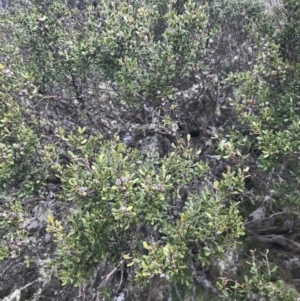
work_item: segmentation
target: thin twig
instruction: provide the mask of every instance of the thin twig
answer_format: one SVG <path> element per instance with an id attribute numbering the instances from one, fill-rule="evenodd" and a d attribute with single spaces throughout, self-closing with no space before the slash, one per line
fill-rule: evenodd
<path id="1" fill-rule="evenodd" d="M 1 279 L 3 275 L 6 271 L 6 270 L 12 266 L 13 262 L 11 261 L 10 263 L 4 270 L 0 275 Z"/>
<path id="2" fill-rule="evenodd" d="M 105 283 L 107 283 L 111 276 L 116 272 L 118 268 L 114 268 L 110 273 L 105 276 L 101 277 L 101 279 L 104 279 L 100 284 L 97 289 L 101 288 Z"/>
<path id="3" fill-rule="evenodd" d="M 122 283 L 123 283 L 123 271 L 121 268 L 121 279 L 117 289 L 118 292 L 120 288 Z"/>
<path id="4" fill-rule="evenodd" d="M 37 279 L 35 280 L 30 283 L 29 283 L 23 287 L 19 289 L 21 291 L 34 284 L 40 281 L 38 280 L 40 279 Z"/>
<path id="5" fill-rule="evenodd" d="M 288 212 L 284 211 L 282 212 L 275 213 L 271 215 L 268 217 L 259 219 L 260 220 L 258 221 L 267 220 L 273 217 L 274 216 L 278 215 L 285 214 Z M 255 220 L 252 220 L 244 223 L 243 225 L 245 226 L 247 224 L 254 222 L 256 222 L 258 219 Z"/>
<path id="6" fill-rule="evenodd" d="M 177 284 L 174 285 L 176 294 L 179 300 L 179 301 L 183 301 L 180 295 Z"/>

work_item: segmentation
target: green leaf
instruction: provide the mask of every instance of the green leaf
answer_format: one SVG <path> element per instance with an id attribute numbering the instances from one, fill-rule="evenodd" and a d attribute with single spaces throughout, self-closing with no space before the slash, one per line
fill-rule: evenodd
<path id="1" fill-rule="evenodd" d="M 168 248 L 166 247 L 164 247 L 163 250 L 164 255 L 167 257 L 168 257 L 170 253 Z"/>
<path id="2" fill-rule="evenodd" d="M 143 241 L 143 247 L 148 250 L 149 250 L 149 247 L 146 241 Z"/>
<path id="3" fill-rule="evenodd" d="M 67 151 L 67 154 L 71 157 L 76 157 L 74 153 L 71 151 Z"/>
<path id="4" fill-rule="evenodd" d="M 206 212 L 204 213 L 206 214 L 208 218 L 212 219 L 212 215 L 210 213 Z"/>
<path id="5" fill-rule="evenodd" d="M 218 188 L 220 183 L 218 181 L 214 181 L 214 184 L 213 185 L 216 190 L 218 190 Z"/>
<path id="6" fill-rule="evenodd" d="M 274 266 L 271 270 L 271 273 L 274 273 L 278 268 L 278 266 Z"/>
<path id="7" fill-rule="evenodd" d="M 142 264 L 141 262 L 143 269 L 146 269 L 144 270 L 148 269 L 148 267 L 144 261 L 142 261 Z"/>
<path id="8" fill-rule="evenodd" d="M 166 176 L 166 168 L 164 164 L 162 166 L 162 175 L 164 179 Z"/>

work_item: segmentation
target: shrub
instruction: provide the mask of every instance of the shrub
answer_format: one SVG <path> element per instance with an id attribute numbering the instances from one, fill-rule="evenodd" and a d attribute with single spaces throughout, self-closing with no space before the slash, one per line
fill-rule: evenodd
<path id="1" fill-rule="evenodd" d="M 4 69 L 4 65 L 0 65 L 0 81 L 2 88 L 0 95 L 0 128 L 1 132 L 0 143 L 0 153 L 1 157 L 0 166 L 1 171 L 0 178 L 0 188 L 8 190 L 19 184 L 29 192 L 34 189 L 33 180 L 40 170 L 35 166 L 38 161 L 37 157 L 37 150 L 39 147 L 39 139 L 37 135 L 28 124 L 30 123 L 30 119 L 25 119 L 26 114 L 30 114 L 28 110 L 24 109 L 17 101 L 20 96 L 20 94 L 29 97 L 31 87 L 21 81 L 18 81 L 12 71 L 8 69 Z M 40 181 L 36 177 L 35 181 Z M 25 89 L 21 89 L 25 86 Z"/>
<path id="2" fill-rule="evenodd" d="M 40 147 L 40 134 L 38 122 L 32 118 L 31 111 L 24 106 L 26 102 L 27 98 L 34 97 L 35 87 L 28 80 L 19 74 L 22 70 L 22 65 L 17 69 L 10 65 L 6 66 L 0 64 L 0 83 L 1 87 L 0 96 L 0 197 L 1 204 L 0 215 L 0 222 L 1 228 L 0 235 L 1 239 L 0 244 L 0 261 L 9 256 L 12 258 L 19 256 L 20 250 L 18 247 L 12 248 L 13 244 L 12 241 L 18 241 L 18 245 L 21 249 L 22 239 L 27 234 L 22 225 L 26 213 L 24 209 L 21 205 L 21 200 L 30 197 L 35 194 L 37 189 L 44 183 L 46 174 L 45 170 L 46 166 L 42 162 L 39 156 Z"/>
<path id="3" fill-rule="evenodd" d="M 250 271 L 251 277 L 244 275 L 243 283 L 239 283 L 231 279 L 223 278 L 221 280 L 218 284 L 219 288 L 222 292 L 220 298 L 224 300 L 233 301 L 243 300 L 248 301 L 256 300 L 273 301 L 292 301 L 296 300 L 292 290 L 289 288 L 281 281 L 273 282 L 272 277 L 275 273 L 277 269 L 277 266 L 270 264 L 268 258 L 268 250 L 263 256 L 262 260 L 260 262 L 255 254 L 255 250 L 251 250 L 252 261 L 247 262 L 251 268 Z"/>
<path id="4" fill-rule="evenodd" d="M 238 130 L 231 134 L 230 138 L 220 139 L 219 148 L 226 152 L 227 156 L 235 156 L 239 157 L 239 164 L 250 164 L 257 163 L 260 169 L 253 172 L 266 180 L 265 185 L 280 208 L 283 206 L 287 209 L 295 209 L 299 207 L 298 194 L 298 188 L 299 174 L 296 167 L 298 163 L 299 151 L 299 113 L 298 96 L 299 66 L 293 63 L 293 59 L 287 60 L 283 50 L 275 37 L 261 26 L 265 21 L 264 17 L 257 25 L 253 24 L 253 35 L 257 50 L 254 57 L 255 63 L 251 71 L 230 75 L 228 80 L 236 83 L 239 87 L 236 92 L 235 98 L 232 103 L 239 119 Z M 231 144 L 231 155 L 228 149 L 221 146 L 227 143 Z M 251 151 L 253 155 L 246 159 Z"/>
<path id="5" fill-rule="evenodd" d="M 77 133 L 64 139 L 68 144 L 71 163 L 64 167 L 53 160 L 53 169 L 61 179 L 63 192 L 60 197 L 66 201 L 76 202 L 76 209 L 71 214 L 66 227 L 63 227 L 61 222 L 49 219 L 48 231 L 53 232 L 59 248 L 60 275 L 64 283 L 71 282 L 77 283 L 81 280 L 87 278 L 94 266 L 101 261 L 111 262 L 119 266 L 125 261 L 127 268 L 132 267 L 135 272 L 135 278 L 140 283 L 157 276 L 187 284 L 192 280 L 189 265 L 194 258 L 204 265 L 209 265 L 210 259 L 223 253 L 226 248 L 235 247 L 239 236 L 243 234 L 242 222 L 238 213 L 238 203 L 230 202 L 230 196 L 242 191 L 244 174 L 241 170 L 235 175 L 229 172 L 222 182 L 216 182 L 214 188 L 200 186 L 202 178 L 207 170 L 207 166 L 196 161 L 197 155 L 190 146 L 179 145 L 174 147 L 174 151 L 162 159 L 154 154 L 141 155 L 138 151 L 128 149 L 117 140 L 107 143 L 96 137 L 87 139 L 83 134 L 83 129 L 79 129 Z M 195 191 L 187 186 L 193 181 L 196 186 Z M 49 159 L 54 155 L 49 151 L 47 155 Z"/>
<path id="6" fill-rule="evenodd" d="M 284 9 L 288 12 L 283 19 L 283 26 L 277 28 L 274 16 L 259 20 L 262 5 L 256 1 L 211 1 L 205 6 L 202 1 L 125 1 L 74 2 L 46 1 L 18 1 L 9 14 L 1 14 L 1 37 L 5 43 L 1 45 L 0 100 L 0 185 L 4 192 L 5 204 L 1 209 L 0 222 L 3 229 L 0 255 L 1 259 L 9 255 L 10 249 L 4 244 L 19 230 L 24 214 L 19 200 L 35 193 L 52 171 L 60 182 L 60 199 L 73 205 L 68 219 L 62 221 L 49 216 L 48 231 L 52 233 L 58 248 L 57 267 L 62 282 L 78 284 L 87 279 L 103 260 L 129 272 L 140 285 L 158 277 L 189 286 L 198 269 L 202 270 L 228 249 L 235 249 L 240 236 L 244 234 L 242 219 L 239 213 L 239 195 L 244 192 L 244 179 L 252 172 L 251 163 L 258 163 L 260 175 L 264 175 L 265 185 L 280 200 L 279 205 L 298 205 L 299 117 L 298 95 L 299 90 L 298 37 L 298 6 L 292 11 L 294 0 L 284 1 Z M 116 138 L 109 142 L 100 135 L 90 134 L 101 131 L 101 118 L 115 112 L 111 119 L 128 112 L 132 113 L 142 105 L 153 107 L 158 121 L 173 126 L 181 117 L 196 120 L 196 127 L 206 128 L 208 116 L 221 116 L 219 104 L 224 96 L 224 78 L 230 71 L 237 72 L 228 75 L 228 85 L 237 87 L 236 96 L 232 103 L 239 121 L 230 135 L 217 133 L 218 149 L 229 164 L 220 181 L 215 181 L 207 164 L 199 161 L 199 155 L 190 144 L 189 135 L 186 143 L 175 139 L 172 131 L 173 150 L 164 157 L 153 152 L 143 153 L 126 147 Z M 255 294 L 270 296 L 278 292 L 269 277 L 259 272 L 253 259 L 253 279 L 244 278 L 245 284 L 236 283 L 232 289 L 224 288 L 224 297 L 252 298 Z M 70 134 L 58 129 L 58 121 L 47 134 L 41 127 L 42 120 L 36 118 L 38 110 L 47 111 L 49 102 L 51 113 L 60 111 L 74 117 L 74 129 L 84 121 L 76 117 L 86 114 L 93 128 L 79 127 L 77 131 Z M 101 87 L 104 81 L 108 82 L 116 99 L 103 99 Z M 173 93 L 190 86 L 193 93 L 181 93 Z M 251 148 L 258 149 L 258 157 L 248 156 Z M 42 141 L 46 134 L 50 135 L 49 144 Z M 63 104 L 64 111 L 57 103 Z"/>
<path id="7" fill-rule="evenodd" d="M 91 5 L 82 10 L 75 7 L 70 9 L 59 1 L 55 1 L 51 4 L 46 1 L 43 5 L 29 5 L 21 10 L 15 7 L 16 13 L 10 21 L 14 27 L 14 35 L 13 44 L 26 50 L 28 72 L 34 75 L 35 83 L 43 93 L 55 92 L 59 89 L 64 91 L 64 96 L 75 95 L 78 102 L 84 107 L 84 103 L 87 96 L 85 92 L 95 93 L 95 82 L 101 83 L 107 76 L 116 83 L 119 100 L 124 102 L 130 107 L 147 103 L 157 104 L 164 97 L 172 93 L 175 84 L 186 78 L 189 70 L 202 67 L 201 62 L 196 60 L 196 56 L 204 51 L 205 43 L 206 9 L 200 5 L 200 1 L 185 1 L 183 13 L 176 13 L 175 2 L 132 1 L 129 5 L 122 1 L 116 1 L 110 4 L 104 1 L 95 6 Z M 167 62 L 169 68 L 165 68 Z M 62 88 L 63 83 L 67 84 Z"/>

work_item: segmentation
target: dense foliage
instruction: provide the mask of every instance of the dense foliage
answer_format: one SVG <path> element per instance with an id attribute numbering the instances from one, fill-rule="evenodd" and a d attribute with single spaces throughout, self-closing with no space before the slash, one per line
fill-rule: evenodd
<path id="1" fill-rule="evenodd" d="M 127 267 L 136 264 L 138 270 L 135 278 L 147 279 L 157 276 L 186 283 L 190 282 L 189 264 L 191 260 L 199 260 L 204 265 L 209 264 L 210 258 L 224 252 L 226 248 L 234 248 L 238 237 L 243 234 L 242 221 L 238 214 L 237 203 L 226 204 L 229 185 L 233 186 L 231 194 L 235 194 L 240 190 L 243 177 L 242 171 L 235 177 L 229 174 L 227 179 L 216 185 L 216 188 L 201 187 L 199 181 L 206 171 L 206 166 L 196 162 L 197 157 L 190 147 L 179 145 L 174 147 L 174 151 L 164 158 L 159 158 L 152 154 L 143 157 L 139 152 L 126 149 L 122 143 L 112 142 L 102 142 L 100 137 L 85 140 L 80 129 L 76 136 L 66 138 L 71 149 L 77 149 L 77 155 L 69 152 L 72 163 L 66 168 L 54 163 L 55 173 L 61 176 L 63 192 L 61 196 L 64 200 L 77 202 L 77 208 L 70 220 L 71 232 L 66 235 L 62 232 L 62 228 L 50 218 L 49 230 L 54 232 L 62 253 L 62 278 L 66 281 L 76 282 L 91 273 L 94 263 L 103 260 L 118 263 L 123 262 L 122 257 L 126 260 Z M 198 185 L 197 192 L 191 193 L 185 185 L 193 181 Z"/>
<path id="2" fill-rule="evenodd" d="M 178 300 L 189 297 L 184 287 L 192 288 L 200 284 L 218 298 L 228 300 L 296 300 L 300 293 L 290 287 L 291 282 L 281 278 L 277 266 L 270 262 L 267 251 L 261 257 L 243 246 L 248 214 L 246 206 L 263 207 L 267 218 L 289 212 L 299 215 L 299 181 L 300 121 L 299 117 L 300 77 L 300 1 L 287 0 L 267 11 L 260 1 L 237 0 L 127 1 L 43 1 L 3 1 L 0 13 L 0 87 L 0 261 L 4 262 L 18 258 L 26 258 L 26 265 L 30 266 L 30 228 L 31 204 L 37 200 L 67 204 L 67 215 L 46 209 L 47 221 L 39 235 L 50 235 L 53 245 L 46 283 L 57 276 L 63 284 L 85 287 L 95 273 L 105 280 L 94 288 L 103 300 L 111 300 L 123 283 L 132 288 L 173 284 Z M 122 275 L 120 283 L 116 288 L 110 278 L 119 271 Z M 105 276 L 101 269 L 103 263 L 111 265 L 112 272 Z M 56 193 L 41 194 L 55 186 Z M 238 263 L 228 257 L 236 256 Z M 105 285 L 112 291 L 106 292 Z"/>

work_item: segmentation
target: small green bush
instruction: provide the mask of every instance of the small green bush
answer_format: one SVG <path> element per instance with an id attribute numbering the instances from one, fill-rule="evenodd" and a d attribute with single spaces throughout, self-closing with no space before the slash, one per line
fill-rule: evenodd
<path id="1" fill-rule="evenodd" d="M 201 185 L 201 180 L 207 170 L 207 166 L 197 161 L 197 154 L 191 147 L 180 144 L 168 156 L 161 158 L 154 153 L 144 156 L 139 151 L 128 149 L 117 140 L 110 142 L 103 142 L 100 137 L 84 138 L 83 129 L 79 129 L 75 135 L 61 138 L 68 144 L 71 163 L 64 167 L 54 160 L 55 155 L 49 149 L 47 153 L 48 158 L 53 161 L 53 169 L 62 182 L 63 191 L 60 196 L 62 200 L 75 202 L 77 208 L 71 213 L 66 228 L 59 222 L 50 217 L 48 231 L 53 232 L 59 248 L 60 276 L 64 283 L 71 282 L 77 283 L 90 275 L 93 267 L 101 261 L 111 262 L 117 265 L 125 260 L 126 266 L 134 268 L 136 280 L 140 283 L 157 276 L 187 284 L 192 280 L 189 270 L 189 262 L 195 258 L 204 265 L 209 265 L 210 259 L 221 255 L 227 247 L 235 248 L 238 237 L 244 233 L 237 203 L 230 202 L 230 197 L 242 190 L 244 174 L 241 170 L 237 174 L 229 172 L 220 183 L 215 181 L 215 188 L 203 187 L 190 191 L 185 186 L 193 182 L 197 185 Z M 182 194 L 182 189 L 187 189 L 186 200 Z"/>
<path id="2" fill-rule="evenodd" d="M 268 250 L 263 256 L 263 258 L 260 262 L 255 255 L 255 251 L 251 250 L 252 261 L 247 262 L 250 267 L 251 278 L 245 275 L 242 283 L 238 283 L 237 281 L 225 278 L 221 278 L 221 282 L 218 282 L 218 286 L 221 292 L 220 298 L 223 300 L 232 301 L 239 301 L 237 300 L 246 301 L 258 300 L 273 301 L 295 301 L 296 298 L 291 289 L 281 281 L 274 282 L 272 279 L 278 267 L 269 263 L 268 256 Z"/>
<path id="3" fill-rule="evenodd" d="M 34 96 L 34 86 L 23 77 L 27 76 L 19 76 L 18 70 L 6 68 L 0 63 L 0 83 L 1 87 L 0 96 L 0 195 L 1 204 L 0 215 L 0 260 L 9 257 L 15 258 L 20 255 L 20 248 L 10 249 L 12 239 L 16 240 L 21 249 L 22 240 L 26 234 L 23 224 L 26 213 L 21 205 L 21 200 L 32 196 L 45 180 L 45 166 L 42 162 L 38 152 L 41 150 L 38 126 L 38 121 L 32 120 L 31 111 L 23 106 L 27 98 Z M 21 65 L 19 69 L 22 70 Z"/>
<path id="4" fill-rule="evenodd" d="M 12 46 L 26 49 L 27 65 L 27 72 L 34 75 L 34 83 L 42 93 L 52 93 L 58 90 L 63 90 L 64 96 L 69 98 L 73 94 L 81 104 L 83 110 L 87 95 L 79 94 L 85 91 L 95 93 L 95 82 L 99 85 L 104 78 L 109 78 L 114 81 L 119 99 L 129 107 L 139 106 L 144 103 L 159 104 L 163 98 L 171 94 L 176 84 L 188 77 L 190 71 L 203 67 L 203 63 L 196 58 L 204 52 L 206 37 L 205 28 L 207 21 L 206 8 L 201 5 L 201 1 L 185 1 L 183 12 L 178 13 L 174 0 L 167 4 L 163 1 L 133 1 L 129 4 L 123 1 L 116 1 L 109 3 L 103 0 L 97 5 L 87 6 L 85 10 L 80 10 L 76 7 L 70 9 L 59 1 L 42 5 L 15 7 L 16 13 L 9 20 L 13 29 L 14 35 L 11 39 Z M 61 83 L 66 83 L 63 89 Z M 12 50 L 8 48 L 7 53 Z"/>

